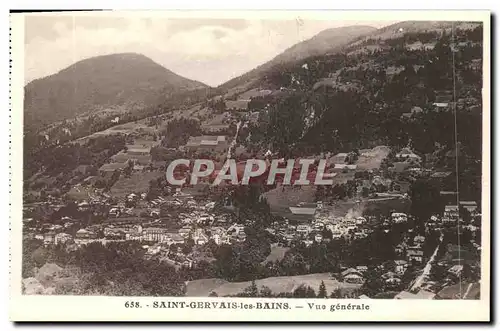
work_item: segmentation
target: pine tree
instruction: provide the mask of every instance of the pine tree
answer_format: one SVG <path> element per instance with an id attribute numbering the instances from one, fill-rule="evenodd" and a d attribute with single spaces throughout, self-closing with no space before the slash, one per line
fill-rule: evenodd
<path id="1" fill-rule="evenodd" d="M 260 293 L 260 297 L 273 297 L 273 294 L 270 288 L 266 286 L 262 286 L 261 289 Z"/>
<path id="2" fill-rule="evenodd" d="M 258 297 L 258 289 L 255 280 L 252 280 L 252 282 L 250 286 L 245 289 L 245 292 L 246 296 L 251 297 Z"/>
<path id="3" fill-rule="evenodd" d="M 316 297 L 321 298 L 327 298 L 327 294 L 326 287 L 324 283 L 324 281 L 322 281 L 319 287 L 318 296 Z"/>
<path id="4" fill-rule="evenodd" d="M 341 292 L 340 288 L 337 288 L 333 290 L 330 296 L 330 298 L 342 298 Z"/>

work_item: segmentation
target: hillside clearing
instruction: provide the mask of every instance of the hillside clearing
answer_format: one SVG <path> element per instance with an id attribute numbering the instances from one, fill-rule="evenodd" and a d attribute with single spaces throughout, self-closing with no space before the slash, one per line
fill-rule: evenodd
<path id="1" fill-rule="evenodd" d="M 264 286 L 269 287 L 272 292 L 276 294 L 284 292 L 292 292 L 301 285 L 309 286 L 317 292 L 322 281 L 324 282 L 328 294 L 338 288 L 352 290 L 359 288 L 361 285 L 340 282 L 332 278 L 329 273 L 318 273 L 305 275 L 291 276 L 273 277 L 256 280 L 255 282 L 259 290 Z M 185 296 L 192 297 L 207 297 L 211 292 L 215 292 L 219 296 L 234 296 L 242 292 L 251 285 L 251 281 L 243 282 L 229 282 L 221 279 L 214 278 L 210 279 L 203 279 L 186 282 L 186 292 Z"/>

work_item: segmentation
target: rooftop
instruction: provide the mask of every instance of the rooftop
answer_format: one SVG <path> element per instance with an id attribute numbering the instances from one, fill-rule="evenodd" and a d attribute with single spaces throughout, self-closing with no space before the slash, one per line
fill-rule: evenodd
<path id="1" fill-rule="evenodd" d="M 123 169 L 126 167 L 126 163 L 107 163 L 109 164 L 105 164 L 99 168 L 99 171 L 104 171 L 108 172 L 109 171 L 113 171 Z"/>

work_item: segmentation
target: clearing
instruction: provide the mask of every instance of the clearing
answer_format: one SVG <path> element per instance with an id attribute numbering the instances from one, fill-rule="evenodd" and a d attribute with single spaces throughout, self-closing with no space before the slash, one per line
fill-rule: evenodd
<path id="1" fill-rule="evenodd" d="M 276 294 L 283 292 L 292 292 L 301 285 L 309 286 L 317 292 L 322 281 L 324 282 L 328 295 L 337 288 L 351 290 L 359 288 L 360 284 L 351 284 L 340 282 L 332 278 L 329 273 L 318 273 L 305 275 L 291 276 L 273 277 L 256 280 L 255 282 L 260 291 L 263 286 L 269 287 L 272 292 Z M 243 282 L 229 282 L 222 279 L 213 278 L 211 279 L 204 279 L 189 281 L 186 284 L 186 292 L 185 296 L 192 297 L 207 297 L 211 292 L 215 292 L 219 296 L 234 296 L 242 292 L 251 285 L 251 281 Z"/>
<path id="2" fill-rule="evenodd" d="M 151 172 L 140 172 L 134 173 L 128 178 L 121 176 L 119 180 L 113 185 L 110 191 L 111 195 L 115 197 L 121 198 L 125 198 L 128 194 L 133 193 L 143 193 L 148 191 L 149 187 L 149 182 L 153 179 L 160 177 L 164 173 L 156 171 Z"/>
<path id="3" fill-rule="evenodd" d="M 261 264 L 264 265 L 269 262 L 273 262 L 277 261 L 277 262 L 281 261 L 284 257 L 286 253 L 290 248 L 288 247 L 282 247 L 276 246 L 271 248 L 271 252 L 270 253 L 267 257 Z"/>

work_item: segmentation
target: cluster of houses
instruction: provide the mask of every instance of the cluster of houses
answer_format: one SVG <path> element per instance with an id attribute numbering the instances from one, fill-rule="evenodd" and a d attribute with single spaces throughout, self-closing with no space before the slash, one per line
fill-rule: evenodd
<path id="1" fill-rule="evenodd" d="M 178 191 L 171 199 L 158 198 L 148 202 L 147 218 L 132 219 L 129 215 L 132 208 L 126 208 L 126 201 L 140 199 L 146 198 L 132 193 L 127 196 L 126 200 L 110 206 L 107 221 L 79 228 L 77 222 L 68 217 L 62 217 L 60 224 L 44 224 L 35 228 L 26 228 L 29 236 L 43 241 L 46 246 L 62 244 L 71 245 L 74 249 L 93 242 L 100 242 L 104 244 L 120 241 L 137 241 L 143 243 L 148 249 L 148 254 L 152 256 L 159 247 L 167 248 L 172 245 L 184 245 L 188 243 L 196 245 L 203 245 L 212 240 L 218 245 L 230 245 L 246 241 L 245 224 L 234 223 L 228 215 L 216 215 L 210 211 L 214 208 L 215 202 L 202 203 L 196 202 L 191 195 Z M 160 209 L 171 206 L 182 207 L 182 211 L 175 216 L 178 221 L 178 226 L 171 227 L 160 222 Z M 81 206 L 85 210 L 93 208 L 95 200 L 88 202 Z M 33 220 L 27 219 L 25 224 L 30 224 Z"/>
<path id="2" fill-rule="evenodd" d="M 471 231 L 474 237 L 480 229 L 481 224 L 480 220 L 482 215 L 479 213 L 477 203 L 474 201 L 459 201 L 459 205 L 444 205 L 443 215 L 433 215 L 425 222 L 426 231 L 435 230 L 441 230 L 447 227 L 451 227 L 460 226 L 460 227 Z M 466 222 L 460 212 L 461 209 L 465 210 L 469 213 L 470 217 Z"/>
<path id="3" fill-rule="evenodd" d="M 418 235 L 413 238 L 413 241 L 410 241 L 406 235 L 402 242 L 396 246 L 395 251 L 400 257 L 411 263 L 420 264 L 423 262 L 424 256 L 423 245 L 425 241 L 425 237 Z"/>
<path id="4" fill-rule="evenodd" d="M 367 219 L 360 216 L 356 217 L 349 214 L 342 218 L 334 218 L 321 213 L 317 213 L 311 222 L 301 222 L 297 225 L 293 225 L 286 219 L 282 222 L 275 222 L 266 230 L 270 233 L 277 236 L 282 244 L 290 247 L 293 243 L 300 242 L 308 246 L 314 243 L 328 242 L 332 239 L 337 239 L 344 238 L 348 240 L 359 239 L 367 237 L 372 231 L 367 225 Z M 325 237 L 325 230 L 330 233 Z"/>

